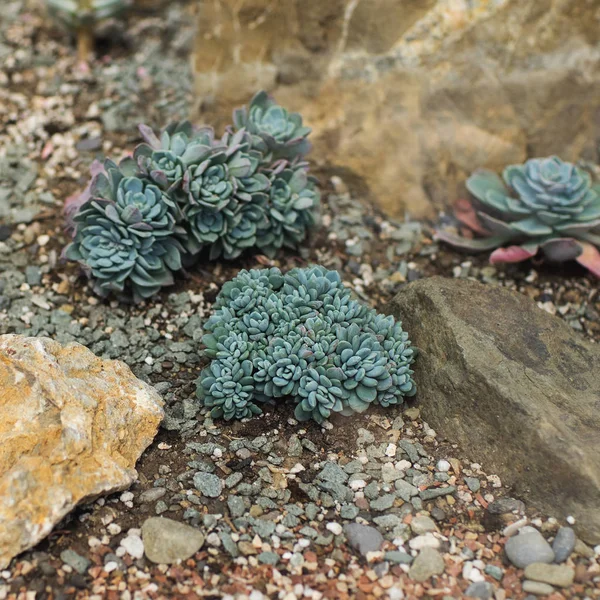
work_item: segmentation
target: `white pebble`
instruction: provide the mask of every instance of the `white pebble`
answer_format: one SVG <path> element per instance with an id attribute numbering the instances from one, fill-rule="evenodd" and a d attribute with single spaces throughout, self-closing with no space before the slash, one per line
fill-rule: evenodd
<path id="1" fill-rule="evenodd" d="M 409 541 L 409 545 L 411 549 L 416 550 L 420 550 L 426 547 L 436 549 L 440 547 L 440 540 L 430 533 L 425 533 L 414 538 Z"/>
<path id="2" fill-rule="evenodd" d="M 439 472 L 447 472 L 449 471 L 451 466 L 449 462 L 445 460 L 439 460 L 436 466 L 436 470 Z"/>
<path id="3" fill-rule="evenodd" d="M 213 452 L 213 456 L 216 458 L 221 458 L 223 455 L 223 453 L 221 449 L 217 448 L 215 448 Z"/>
<path id="4" fill-rule="evenodd" d="M 567 516 L 566 520 L 569 525 L 574 525 L 576 521 L 574 517 L 569 515 L 570 516 Z"/>
<path id="5" fill-rule="evenodd" d="M 122 530 L 121 526 L 115 523 L 110 523 L 107 528 L 108 532 L 112 535 L 118 535 Z"/>
<path id="6" fill-rule="evenodd" d="M 333 522 L 331 522 L 326 525 L 326 528 L 330 531 L 335 535 L 340 535 L 342 532 L 342 527 L 339 523 Z"/>
<path id="7" fill-rule="evenodd" d="M 120 501 L 124 503 L 132 501 L 135 495 L 131 492 L 127 491 L 123 493 L 122 493 L 120 497 Z"/>
<path id="8" fill-rule="evenodd" d="M 114 561 L 108 561 L 104 566 L 104 570 L 106 573 L 110 573 L 118 568 L 118 564 Z"/>
<path id="9" fill-rule="evenodd" d="M 357 479 L 350 482 L 350 488 L 354 491 L 356 491 L 363 488 L 367 485 L 366 481 L 359 479 Z"/>
<path id="10" fill-rule="evenodd" d="M 40 235 L 37 239 L 37 242 L 40 247 L 47 245 L 50 240 L 50 236 L 46 234 L 42 234 L 44 235 Z"/>
<path id="11" fill-rule="evenodd" d="M 391 457 L 395 457 L 396 455 L 397 448 L 396 444 L 390 443 L 387 447 L 385 453 L 386 456 Z"/>
<path id="12" fill-rule="evenodd" d="M 142 539 L 137 535 L 130 535 L 123 539 L 120 544 L 131 557 L 138 559 L 143 557 L 144 553 L 144 547 Z"/>
<path id="13" fill-rule="evenodd" d="M 412 464 L 411 462 L 403 459 L 395 464 L 395 468 L 399 471 L 404 471 L 410 468 L 411 468 Z"/>

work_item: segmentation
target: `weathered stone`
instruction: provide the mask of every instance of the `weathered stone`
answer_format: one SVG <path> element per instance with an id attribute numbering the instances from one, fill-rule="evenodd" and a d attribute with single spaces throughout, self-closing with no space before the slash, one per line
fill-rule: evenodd
<path id="1" fill-rule="evenodd" d="M 539 309 L 534 302 L 518 293 L 465 280 L 452 280 L 435 277 L 410 284 L 393 300 L 391 311 L 401 319 L 414 344 L 422 350 L 415 367 L 419 403 L 425 420 L 433 427 L 477 456 L 520 496 L 539 508 L 562 518 L 574 515 L 581 537 L 593 543 L 600 541 L 600 513 L 597 509 L 600 489 L 600 412 L 597 407 L 600 394 L 600 348 L 585 341 L 564 322 Z"/>
<path id="2" fill-rule="evenodd" d="M 505 546 L 506 554 L 511 563 L 520 568 L 525 568 L 534 563 L 552 563 L 554 560 L 554 554 L 549 544 L 537 530 L 531 530 L 509 538 Z"/>
<path id="3" fill-rule="evenodd" d="M 354 523 L 350 523 L 344 527 L 344 532 L 351 547 L 357 550 L 361 555 L 365 556 L 370 552 L 379 551 L 384 541 L 383 536 L 374 528 L 370 526 Z"/>
<path id="4" fill-rule="evenodd" d="M 197 529 L 170 519 L 159 517 L 151 517 L 145 521 L 142 527 L 142 537 L 145 554 L 152 562 L 160 564 L 170 564 L 190 558 L 204 545 L 204 535 Z"/>
<path id="5" fill-rule="evenodd" d="M 558 531 L 553 542 L 552 546 L 555 556 L 555 563 L 561 563 L 567 560 L 575 548 L 576 540 L 576 536 L 574 530 L 569 527 L 561 527 Z"/>
<path id="6" fill-rule="evenodd" d="M 257 89 L 265 88 L 275 93 L 278 102 L 302 113 L 313 130 L 314 159 L 331 164 L 389 211 L 401 215 L 406 207 L 415 215 L 461 195 L 466 177 L 479 165 L 497 170 L 531 156 L 557 153 L 566 159 L 597 158 L 596 140 L 600 132 L 600 48 L 597 43 L 597 3 L 566 0 L 539 0 L 533 3 L 516 0 L 481 0 L 477 2 L 434 0 L 288 0 L 280 3 L 269 0 L 216 0 L 197 3 L 199 9 L 195 64 L 198 111 L 205 122 L 230 122 L 231 108 L 246 103 Z"/>
<path id="7" fill-rule="evenodd" d="M 571 586 L 574 580 L 575 572 L 573 568 L 566 565 L 560 565 L 540 563 L 532 563 L 526 567 L 524 575 L 528 579 L 565 588 Z"/>
<path id="8" fill-rule="evenodd" d="M 436 549 L 429 547 L 424 547 L 419 553 L 412 564 L 409 573 L 410 578 L 418 582 L 423 582 L 435 575 L 439 575 L 443 572 L 445 567 L 443 557 Z"/>
<path id="9" fill-rule="evenodd" d="M 30 338 L 14 335 L 2 335 L 0 342 L 0 568 L 5 568 L 13 557 L 34 545 L 50 533 L 53 527 L 79 503 L 126 488 L 138 477 L 134 467 L 141 453 L 153 440 L 163 415 L 161 398 L 152 387 L 136 379 L 126 365 L 118 361 L 99 359 L 83 346 L 75 343 L 64 346 L 48 338 Z"/>

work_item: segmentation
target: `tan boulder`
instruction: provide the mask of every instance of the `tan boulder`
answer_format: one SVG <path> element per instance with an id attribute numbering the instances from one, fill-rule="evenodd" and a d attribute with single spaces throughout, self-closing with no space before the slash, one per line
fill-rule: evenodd
<path id="1" fill-rule="evenodd" d="M 5 568 L 14 556 L 33 546 L 49 534 L 54 526 L 79 503 L 128 487 L 138 478 L 134 466 L 141 453 L 152 442 L 163 416 L 162 399 L 151 386 L 138 380 L 124 363 L 112 360 L 102 360 L 82 345 L 74 343 L 64 346 L 48 338 L 30 338 L 17 335 L 1 335 L 0 340 L 0 569 Z"/>
<path id="2" fill-rule="evenodd" d="M 194 60 L 197 104 L 193 119 L 222 125 L 230 120 L 231 109 L 246 102 L 259 87 L 273 92 L 279 102 L 301 113 L 314 131 L 312 159 L 350 178 L 385 210 L 400 217 L 407 208 L 414 216 L 429 214 L 463 194 L 465 178 L 478 166 L 501 170 L 506 164 L 523 161 L 527 156 L 559 154 L 566 160 L 597 159 L 596 141 L 600 136 L 600 46 L 598 42 L 599 2 L 578 2 L 574 0 L 481 0 L 475 3 L 464 0 L 292 0 L 277 3 L 271 0 L 197 0 L 198 30 Z"/>

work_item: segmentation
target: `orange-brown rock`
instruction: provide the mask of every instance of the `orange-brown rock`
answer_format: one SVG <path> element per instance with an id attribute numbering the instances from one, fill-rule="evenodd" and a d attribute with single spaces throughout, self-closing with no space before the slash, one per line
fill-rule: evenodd
<path id="1" fill-rule="evenodd" d="M 274 93 L 279 102 L 302 114 L 314 131 L 312 159 L 331 167 L 366 192 L 388 212 L 401 216 L 406 208 L 416 217 L 453 201 L 464 192 L 464 180 L 477 166 L 500 170 L 507 164 L 556 153 L 566 160 L 597 159 L 597 140 L 600 136 L 600 47 L 598 43 L 599 1 L 560 0 L 478 0 L 284 0 L 197 0 L 198 31 L 194 61 L 197 105 L 194 120 L 226 124 L 233 107 L 247 102 L 256 89 L 264 88 Z"/>
<path id="2" fill-rule="evenodd" d="M 82 345 L 74 343 L 64 346 L 47 338 L 31 338 L 15 335 L 1 335 L 0 340 L 0 569 L 5 568 L 13 557 L 34 545 L 49 534 L 54 526 L 79 503 L 91 500 L 103 494 L 125 489 L 136 479 L 135 463 L 146 447 L 152 442 L 163 416 L 162 399 L 152 387 L 138 380 L 123 362 L 100 359 Z"/>

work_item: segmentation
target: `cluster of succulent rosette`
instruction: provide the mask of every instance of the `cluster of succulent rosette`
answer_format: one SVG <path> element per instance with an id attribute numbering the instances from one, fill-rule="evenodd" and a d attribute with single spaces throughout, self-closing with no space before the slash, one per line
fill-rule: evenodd
<path id="1" fill-rule="evenodd" d="M 248 249 L 255 249 L 271 257 L 282 247 L 297 248 L 318 220 L 320 197 L 316 179 L 308 175 L 308 164 L 304 159 L 310 147 L 307 137 L 311 130 L 303 126 L 300 115 L 288 112 L 263 92 L 258 92 L 247 108 L 235 110 L 233 124 L 219 140 L 210 127 L 195 128 L 188 122 L 170 124 L 158 138 L 148 126 L 139 126 L 144 142 L 135 149 L 133 156 L 117 164 L 109 160 L 92 166 L 93 179 L 84 192 L 66 203 L 65 211 L 73 234 L 73 242 L 65 249 L 65 256 L 82 264 L 93 281 L 95 292 L 103 297 L 111 293 L 138 301 L 151 296 L 163 286 L 172 284 L 174 272 L 191 263 L 207 248 L 209 259 L 235 259 Z"/>
<path id="2" fill-rule="evenodd" d="M 295 403 L 295 417 L 302 422 L 313 418 L 319 424 L 336 412 L 346 416 L 365 411 L 371 405 L 398 405 L 416 392 L 411 367 L 416 353 L 401 325 L 390 316 L 385 316 L 355 299 L 349 289 L 344 286 L 338 273 L 319 266 L 296 268 L 284 274 L 277 268 L 243 271 L 224 285 L 214 305 L 214 313 L 205 324 L 203 340 L 206 355 L 213 360 L 197 380 L 197 393 L 204 406 L 211 408 L 211 415 L 229 420 L 246 418 L 261 413 L 261 404 L 290 400 Z"/>
<path id="3" fill-rule="evenodd" d="M 478 251 L 494 250 L 489 258 L 491 263 L 518 262 L 534 257 L 539 251 L 550 262 L 562 262 L 574 259 L 600 278 L 600 183 L 593 183 L 592 176 L 587 171 L 555 156 L 528 160 L 525 164 L 508 166 L 504 171 L 502 180 L 494 171 L 478 170 L 467 181 L 467 188 L 474 198 L 458 202 L 455 208 L 455 216 L 473 235 L 469 237 L 459 236 L 447 230 L 437 231 L 437 238 L 458 247 Z"/>

